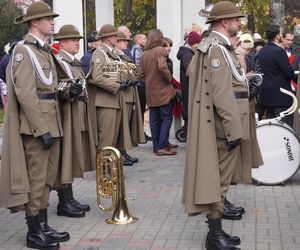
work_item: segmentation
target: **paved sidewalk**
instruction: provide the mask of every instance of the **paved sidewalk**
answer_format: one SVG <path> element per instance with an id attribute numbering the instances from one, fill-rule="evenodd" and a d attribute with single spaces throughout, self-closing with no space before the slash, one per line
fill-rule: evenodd
<path id="1" fill-rule="evenodd" d="M 124 167 L 125 176 L 126 194 L 135 201 L 128 201 L 129 209 L 133 215 L 139 218 L 139 223 L 128 225 L 107 225 L 104 219 L 111 216 L 112 212 L 101 212 L 96 205 L 96 191 L 95 172 L 88 173 L 84 180 L 79 179 L 75 181 L 74 186 L 75 197 L 80 201 L 91 205 L 91 211 L 83 218 L 75 219 L 56 216 L 57 199 L 56 192 L 51 193 L 49 212 L 49 224 L 55 229 L 69 231 L 72 240 L 61 244 L 61 250 L 90 250 L 97 249 L 110 250 L 119 249 L 142 250 L 205 249 L 204 245 L 207 229 L 204 216 L 199 216 L 188 218 L 184 212 L 181 203 L 183 171 L 184 167 L 185 145 L 181 143 L 177 155 L 170 157 L 159 157 L 152 154 L 151 142 L 129 151 L 131 155 L 138 157 L 140 162 L 132 167 Z M 241 248 L 247 250 L 300 250 L 300 173 L 298 173 L 284 186 L 265 186 L 243 185 L 231 186 L 228 198 L 234 203 L 245 207 L 246 213 L 241 221 L 223 221 L 225 231 L 231 234 L 240 236 L 242 240 Z M 23 213 L 11 214 L 5 209 L 0 209 L 0 249 L 25 249 L 25 237 L 27 230 Z"/>

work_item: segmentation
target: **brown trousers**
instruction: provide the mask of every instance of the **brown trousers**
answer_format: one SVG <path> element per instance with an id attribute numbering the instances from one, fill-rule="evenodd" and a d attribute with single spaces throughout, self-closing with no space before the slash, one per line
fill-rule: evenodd
<path id="1" fill-rule="evenodd" d="M 54 141 L 53 144 L 49 150 L 43 150 L 43 144 L 40 138 L 36 138 L 32 136 L 28 135 L 23 135 L 23 142 L 26 162 L 28 174 L 30 191 L 29 196 L 29 201 L 26 205 L 26 214 L 30 216 L 34 216 L 38 214 L 40 209 L 48 208 L 49 202 L 49 196 L 50 192 L 53 187 L 56 180 L 58 166 L 60 146 L 60 138 L 53 138 Z"/>
<path id="2" fill-rule="evenodd" d="M 228 147 L 226 143 L 227 141 L 223 139 L 217 139 L 217 145 L 219 164 L 220 181 L 221 201 L 210 205 L 210 210 L 211 212 L 206 216 L 210 219 L 213 219 L 220 218 L 223 212 L 225 198 L 227 194 L 232 178 L 233 174 L 236 164 L 238 164 L 240 146 L 236 147 L 233 151 L 228 152 Z"/>
<path id="3" fill-rule="evenodd" d="M 113 148 L 116 144 L 119 132 L 121 120 L 121 110 L 112 108 L 97 107 L 96 109 L 97 121 L 97 125 L 98 141 L 99 141 L 98 145 L 98 149 L 99 149 L 106 146 L 113 146 Z"/>

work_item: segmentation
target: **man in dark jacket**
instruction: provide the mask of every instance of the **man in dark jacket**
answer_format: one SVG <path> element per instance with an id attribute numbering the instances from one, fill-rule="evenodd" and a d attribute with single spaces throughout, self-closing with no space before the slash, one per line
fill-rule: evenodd
<path id="1" fill-rule="evenodd" d="M 188 120 L 188 102 L 189 82 L 189 78 L 187 75 L 187 70 L 191 60 L 194 54 L 196 49 L 201 41 L 201 37 L 199 33 L 191 31 L 188 36 L 187 43 L 183 46 L 180 47 L 178 52 L 177 55 L 177 59 L 180 60 L 180 81 L 182 89 L 183 105 L 183 110 L 182 117 L 184 121 L 184 137 L 186 138 L 187 134 Z"/>
<path id="2" fill-rule="evenodd" d="M 258 57 L 262 73 L 264 74 L 262 83 L 260 91 L 260 101 L 262 105 L 266 107 L 266 118 L 273 118 L 279 116 L 280 113 L 290 107 L 292 103 L 292 98 L 284 93 L 280 92 L 280 88 L 283 88 L 289 91 L 292 91 L 291 87 L 290 82 L 294 77 L 294 72 L 289 62 L 286 52 L 280 44 L 282 43 L 282 36 L 279 25 L 271 25 L 266 31 L 266 35 L 268 42 L 259 52 Z M 287 116 L 282 120 L 291 126 L 292 124 L 292 116 Z"/>

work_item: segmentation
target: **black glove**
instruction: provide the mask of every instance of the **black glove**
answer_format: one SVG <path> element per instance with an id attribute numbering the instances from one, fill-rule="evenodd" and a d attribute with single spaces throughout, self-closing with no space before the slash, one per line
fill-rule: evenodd
<path id="1" fill-rule="evenodd" d="M 122 91 L 127 90 L 129 86 L 129 80 L 125 81 L 124 81 L 120 83 L 120 85 L 119 90 Z"/>
<path id="2" fill-rule="evenodd" d="M 48 150 L 50 149 L 53 143 L 53 138 L 50 133 L 51 132 L 48 132 L 40 136 L 41 139 L 43 143 L 43 149 Z"/>
<path id="3" fill-rule="evenodd" d="M 72 98 L 77 97 L 79 94 L 80 96 L 80 94 L 82 90 L 82 85 L 77 83 L 75 83 L 71 85 L 69 91 L 69 97 Z"/>
<path id="4" fill-rule="evenodd" d="M 239 139 L 232 141 L 227 142 L 228 150 L 229 152 L 233 150 L 238 146 L 240 145 L 241 141 L 240 137 Z"/>
<path id="5" fill-rule="evenodd" d="M 250 97 L 254 97 L 258 95 L 259 93 L 259 91 L 260 85 L 258 81 L 255 77 L 249 80 L 249 87 Z"/>
<path id="6" fill-rule="evenodd" d="M 129 80 L 128 85 L 131 86 L 136 86 L 139 82 L 139 80 Z"/>

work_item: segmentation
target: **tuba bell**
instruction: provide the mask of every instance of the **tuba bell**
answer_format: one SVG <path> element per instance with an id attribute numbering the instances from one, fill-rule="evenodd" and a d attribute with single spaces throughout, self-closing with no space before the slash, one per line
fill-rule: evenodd
<path id="1" fill-rule="evenodd" d="M 106 219 L 106 223 L 111 224 L 129 224 L 134 223 L 138 221 L 138 219 L 132 216 L 127 206 L 125 194 L 125 189 L 123 171 L 123 164 L 120 152 L 116 148 L 110 147 L 104 147 L 97 152 L 96 160 L 97 160 L 96 174 L 97 188 L 97 204 L 100 209 L 104 211 L 109 211 L 114 209 L 113 216 L 110 218 Z M 109 206 L 105 207 L 103 203 L 103 199 L 111 199 L 111 203 Z"/>

